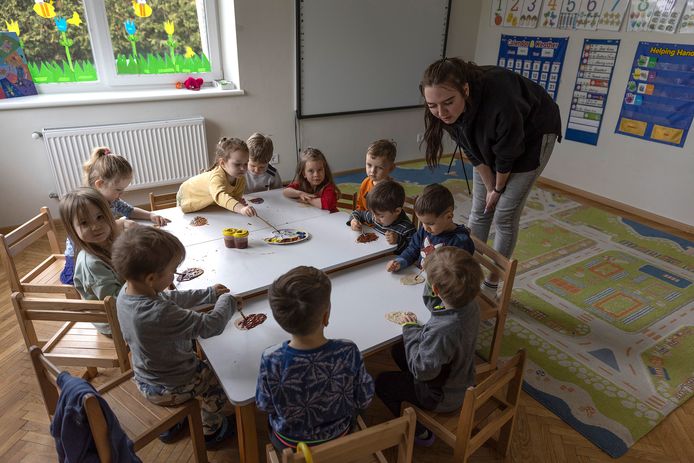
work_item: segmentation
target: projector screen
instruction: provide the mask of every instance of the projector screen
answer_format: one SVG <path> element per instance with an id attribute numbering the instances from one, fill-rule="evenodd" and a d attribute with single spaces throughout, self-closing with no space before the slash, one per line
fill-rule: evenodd
<path id="1" fill-rule="evenodd" d="M 297 30 L 297 113 L 300 118 L 407 108 L 422 105 L 418 87 L 423 72 L 430 63 L 445 56 L 447 29 L 451 0 L 296 0 Z"/>

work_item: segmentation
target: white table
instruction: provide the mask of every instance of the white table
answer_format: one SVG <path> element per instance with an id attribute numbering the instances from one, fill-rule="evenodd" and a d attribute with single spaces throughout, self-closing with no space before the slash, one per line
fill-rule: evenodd
<path id="1" fill-rule="evenodd" d="M 249 217 L 229 211 L 214 204 L 202 210 L 191 213 L 183 213 L 179 207 L 163 209 L 156 212 L 172 221 L 162 228 L 177 236 L 185 246 L 201 243 L 221 238 L 223 228 L 243 228 L 253 232 L 269 226 L 257 217 Z M 248 201 L 254 198 L 261 198 L 265 201 L 260 204 L 249 203 L 255 208 L 259 216 L 278 228 L 282 228 L 291 223 L 299 223 L 317 217 L 328 216 L 329 212 L 318 208 L 305 205 L 284 197 L 281 189 L 276 189 L 243 196 Z M 208 224 L 201 226 L 193 226 L 189 223 L 198 216 L 208 219 Z"/>
<path id="2" fill-rule="evenodd" d="M 343 212 L 338 212 L 310 218 L 299 223 L 292 223 L 288 225 L 310 233 L 311 238 L 305 241 L 287 245 L 272 245 L 264 242 L 263 238 L 272 236 L 272 228 L 267 228 L 251 231 L 249 235 L 249 245 L 247 249 L 226 248 L 222 238 L 186 246 L 187 259 L 179 266 L 180 270 L 192 267 L 200 267 L 206 272 L 198 278 L 185 282 L 175 282 L 178 289 L 190 289 L 207 287 L 219 282 L 230 288 L 233 294 L 243 297 L 255 294 L 266 289 L 276 278 L 298 265 L 308 265 L 327 271 L 347 266 L 379 256 L 391 253 L 396 247 L 387 243 L 384 236 L 380 235 L 377 240 L 367 243 L 355 242 L 359 234 L 346 225 L 349 215 Z"/>

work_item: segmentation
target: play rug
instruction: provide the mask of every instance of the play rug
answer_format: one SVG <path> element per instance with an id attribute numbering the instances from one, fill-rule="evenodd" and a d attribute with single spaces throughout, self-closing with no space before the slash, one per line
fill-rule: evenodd
<path id="1" fill-rule="evenodd" d="M 537 188 L 532 192 L 522 217 L 520 238 L 514 255 L 519 261 L 510 313 L 505 329 L 502 356 L 510 356 L 520 347 L 528 353 L 524 387 L 527 392 L 611 456 L 618 457 L 694 393 L 694 243 L 592 207 L 584 206 L 558 194 Z M 458 223 L 467 223 L 470 201 L 459 164 L 453 168 L 454 175 L 447 174 L 448 163 L 431 172 L 422 161 L 400 165 L 392 174 L 405 188 L 408 195 L 418 194 L 428 183 L 441 182 L 452 191 L 456 200 L 455 218 Z M 343 192 L 356 192 L 364 173 L 337 176 L 336 181 Z M 480 333 L 480 347 L 489 342 L 490 328 Z"/>

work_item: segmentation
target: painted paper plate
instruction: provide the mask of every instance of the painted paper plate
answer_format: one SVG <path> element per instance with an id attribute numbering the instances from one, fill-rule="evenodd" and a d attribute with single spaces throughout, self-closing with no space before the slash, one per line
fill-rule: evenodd
<path id="1" fill-rule="evenodd" d="M 285 245 L 298 243 L 310 239 L 310 234 L 302 230 L 292 229 L 280 229 L 274 232 L 272 236 L 264 238 L 263 241 L 269 244 L 274 245 Z"/>

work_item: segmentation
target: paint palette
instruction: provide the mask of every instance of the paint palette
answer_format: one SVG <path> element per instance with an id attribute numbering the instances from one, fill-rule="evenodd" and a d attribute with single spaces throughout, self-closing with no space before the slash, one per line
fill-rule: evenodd
<path id="1" fill-rule="evenodd" d="M 275 245 L 285 245 L 294 244 L 310 239 L 310 233 L 301 230 L 293 229 L 281 229 L 274 231 L 272 236 L 264 238 L 263 241 L 268 244 Z"/>

